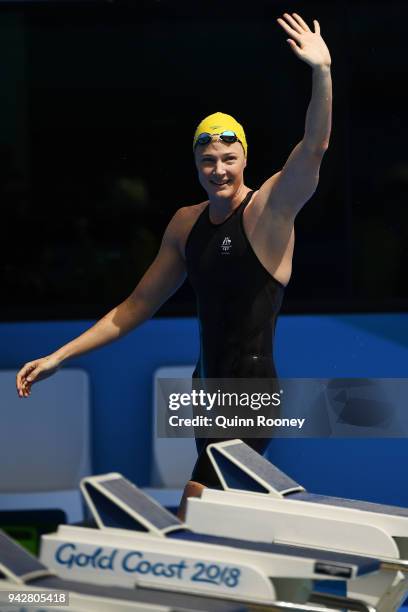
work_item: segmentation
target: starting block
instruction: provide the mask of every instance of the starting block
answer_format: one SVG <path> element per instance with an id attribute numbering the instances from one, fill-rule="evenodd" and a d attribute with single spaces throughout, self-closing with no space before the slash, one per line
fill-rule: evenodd
<path id="1" fill-rule="evenodd" d="M 347 578 L 347 592 L 350 597 L 361 598 L 385 612 L 396 611 L 408 594 L 408 509 L 372 503 L 313 494 L 306 492 L 304 488 L 240 440 L 231 440 L 210 445 L 207 450 L 224 490 L 205 489 L 201 498 L 189 498 L 187 509 L 187 521 L 190 526 L 202 532 L 220 536 L 239 537 L 253 541 L 288 544 L 375 557 L 381 561 L 382 572 L 376 576 L 367 576 L 362 579 Z"/>
<path id="2" fill-rule="evenodd" d="M 56 533 L 42 536 L 41 561 L 64 579 L 132 588 L 164 589 L 168 592 L 187 593 L 204 598 L 211 597 L 224 602 L 239 602 L 248 609 L 305 611 L 320 612 L 328 608 L 374 612 L 375 608 L 363 600 L 337 597 L 312 595 L 312 584 L 314 579 L 329 579 L 335 581 L 347 579 L 358 580 L 370 576 L 382 576 L 381 562 L 376 558 L 347 554 L 279 543 L 252 541 L 195 532 L 118 473 L 82 479 L 81 490 L 98 528 L 61 525 Z"/>
<path id="3" fill-rule="evenodd" d="M 72 581 L 63 580 L 0 530 L 0 595 L 4 595 L 0 602 L 0 612 L 26 611 L 28 606 L 30 612 L 50 612 L 56 609 L 65 609 L 70 612 L 248 612 L 248 608 L 242 604 L 176 593 L 147 589 L 129 589 L 118 587 L 111 587 Z M 69 594 L 69 607 L 47 606 L 47 595 L 51 596 L 52 600 L 64 602 L 64 599 L 58 599 L 62 593 Z M 43 595 L 46 603 L 35 603 L 36 599 L 40 602 Z M 29 600 L 28 593 L 35 596 Z M 8 603 L 5 595 L 10 596 Z M 13 593 L 16 599 L 12 603 Z"/>

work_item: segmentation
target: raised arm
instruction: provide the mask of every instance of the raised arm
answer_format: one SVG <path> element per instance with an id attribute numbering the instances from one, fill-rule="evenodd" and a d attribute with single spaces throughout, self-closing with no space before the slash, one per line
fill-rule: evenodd
<path id="1" fill-rule="evenodd" d="M 109 312 L 93 326 L 76 338 L 58 349 L 51 355 L 26 363 L 17 374 L 16 381 L 17 392 L 22 397 L 28 397 L 33 383 L 48 377 L 52 374 L 67 360 L 98 348 L 120 338 L 152 316 L 158 309 L 176 290 L 184 282 L 186 275 L 185 264 L 180 249 L 180 210 L 172 219 L 165 232 L 160 249 L 155 259 L 131 294 L 121 303 Z"/>
<path id="2" fill-rule="evenodd" d="M 328 147 L 331 129 L 332 101 L 331 60 L 330 53 L 320 33 L 320 27 L 318 21 L 314 20 L 314 32 L 311 31 L 305 21 L 296 12 L 291 15 L 285 13 L 283 18 L 277 20 L 285 32 L 292 38 L 286 39 L 295 55 L 312 67 L 312 94 L 306 117 L 304 138 L 295 146 L 281 171 L 277 172 L 262 185 L 259 191 L 258 199 L 286 217 L 293 219 L 302 207 L 314 193 L 318 184 L 320 167 L 323 156 Z"/>

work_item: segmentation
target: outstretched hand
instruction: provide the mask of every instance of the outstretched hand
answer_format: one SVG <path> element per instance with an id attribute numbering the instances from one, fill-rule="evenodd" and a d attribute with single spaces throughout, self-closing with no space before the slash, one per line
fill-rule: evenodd
<path id="1" fill-rule="evenodd" d="M 313 67 L 322 66 L 331 66 L 331 60 L 330 54 L 326 44 L 320 34 L 320 27 L 317 20 L 313 20 L 315 32 L 311 31 L 306 22 L 297 13 L 292 13 L 292 16 L 285 12 L 282 18 L 276 19 L 280 25 L 291 38 L 287 40 L 295 54 L 301 59 Z"/>
<path id="2" fill-rule="evenodd" d="M 16 386 L 19 397 L 28 397 L 31 393 L 31 388 L 33 384 L 50 376 L 58 370 L 61 364 L 59 360 L 52 355 L 50 355 L 27 363 L 18 371 L 16 378 Z"/>

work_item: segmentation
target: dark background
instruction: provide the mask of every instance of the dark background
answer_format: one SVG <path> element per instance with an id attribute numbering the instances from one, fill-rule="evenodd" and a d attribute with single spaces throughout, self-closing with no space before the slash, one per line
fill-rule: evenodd
<path id="1" fill-rule="evenodd" d="M 301 140 L 311 91 L 312 69 L 294 55 L 276 18 L 286 12 L 298 12 L 310 24 L 317 18 L 331 53 L 334 94 L 333 128 L 330 146 L 323 160 L 318 190 L 297 218 L 294 266 L 283 312 L 335 312 L 406 311 L 408 303 L 407 268 L 408 215 L 407 204 L 408 169 L 406 108 L 407 40 L 408 4 L 392 2 L 353 2 L 193 1 L 146 0 L 142 2 L 0 2 L 0 189 L 1 207 L 0 230 L 1 317 L 5 320 L 66 319 L 99 318 L 131 292 L 157 252 L 164 229 L 177 208 L 207 199 L 197 180 L 191 145 L 195 127 L 204 116 L 215 111 L 229 112 L 245 125 L 249 148 L 245 183 L 254 189 L 283 166 L 293 147 Z M 194 296 L 187 282 L 157 315 L 195 315 Z"/>

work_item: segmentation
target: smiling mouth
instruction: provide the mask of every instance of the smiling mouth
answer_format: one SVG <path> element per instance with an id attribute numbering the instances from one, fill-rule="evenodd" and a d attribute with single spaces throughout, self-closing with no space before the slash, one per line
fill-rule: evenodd
<path id="1" fill-rule="evenodd" d="M 211 183 L 218 186 L 221 186 L 229 184 L 231 182 L 230 180 L 222 182 L 223 183 L 218 183 L 214 181 L 212 181 L 210 180 Z"/>

